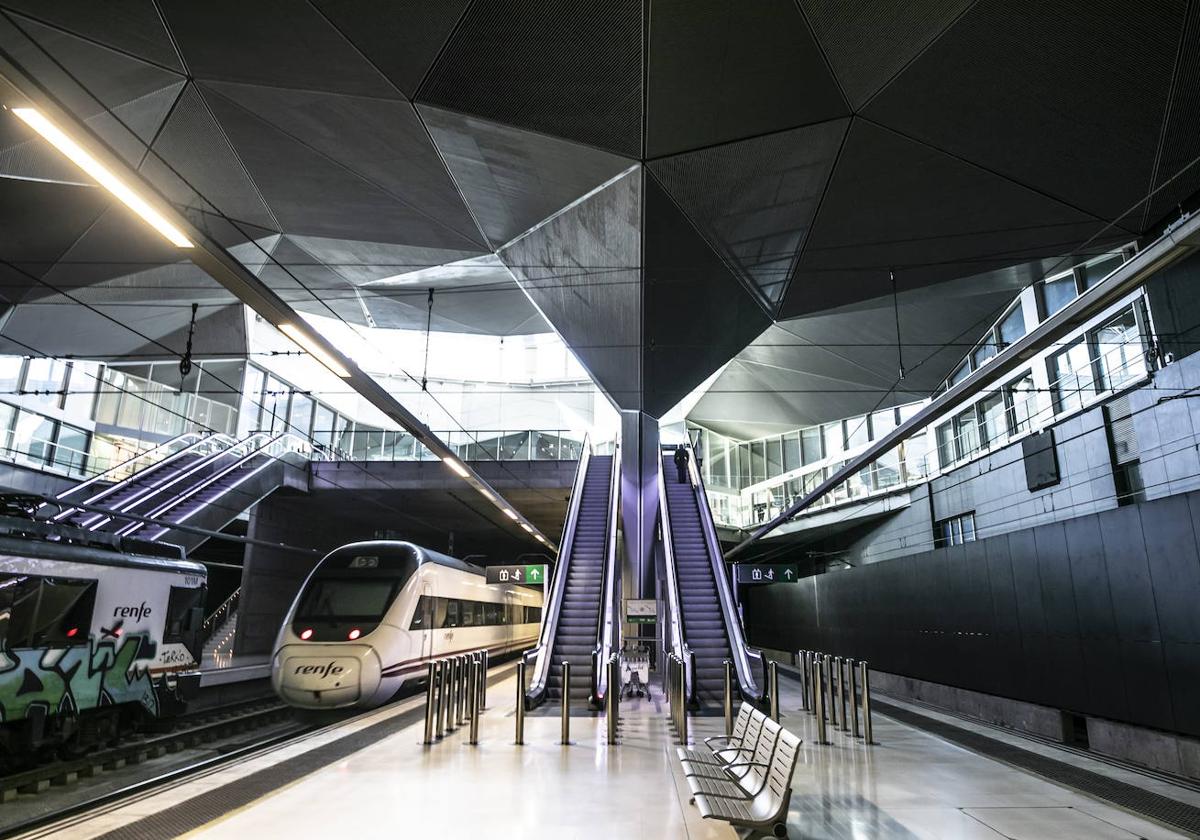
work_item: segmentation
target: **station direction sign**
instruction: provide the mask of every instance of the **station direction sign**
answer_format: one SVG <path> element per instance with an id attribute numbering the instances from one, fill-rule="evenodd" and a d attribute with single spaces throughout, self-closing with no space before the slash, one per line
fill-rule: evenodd
<path id="1" fill-rule="evenodd" d="M 487 584 L 506 584 L 544 585 L 548 572 L 548 567 L 544 564 L 533 564 L 531 565 L 490 566 L 485 568 Z"/>
<path id="2" fill-rule="evenodd" d="M 798 568 L 796 564 L 736 564 L 736 582 L 742 584 L 795 583 L 799 577 Z"/>
<path id="3" fill-rule="evenodd" d="M 653 599 L 625 599 L 625 606 L 626 622 L 637 624 L 652 624 L 657 622 L 657 601 Z"/>

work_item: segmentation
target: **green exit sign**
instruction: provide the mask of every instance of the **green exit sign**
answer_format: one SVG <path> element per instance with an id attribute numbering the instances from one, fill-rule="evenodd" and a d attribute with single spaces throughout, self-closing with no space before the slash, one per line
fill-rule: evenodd
<path id="1" fill-rule="evenodd" d="M 486 567 L 486 583 L 491 584 L 511 584 L 544 585 L 548 572 L 548 567 L 542 563 L 532 565 L 494 566 Z"/>

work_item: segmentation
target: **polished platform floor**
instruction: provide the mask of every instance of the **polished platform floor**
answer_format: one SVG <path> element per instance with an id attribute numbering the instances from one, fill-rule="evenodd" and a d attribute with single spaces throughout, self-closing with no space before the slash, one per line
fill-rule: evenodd
<path id="1" fill-rule="evenodd" d="M 525 747 L 513 746 L 514 683 L 511 664 L 492 671 L 503 676 L 489 691 L 489 707 L 481 718 L 480 745 L 469 746 L 462 728 L 430 747 L 421 746 L 421 698 L 414 698 L 201 778 L 56 830 L 55 837 L 156 837 L 182 833 L 205 838 L 390 838 L 413 836 L 470 836 L 496 838 L 735 838 L 731 827 L 699 818 L 678 770 L 671 731 L 654 700 L 626 704 L 621 747 L 605 745 L 603 718 L 572 716 L 572 745 L 560 746 L 558 717 L 528 717 Z M 877 714 L 874 721 L 878 746 L 868 747 L 842 734 L 831 735 L 831 746 L 814 746 L 814 718 L 799 711 L 793 684 L 785 683 L 783 723 L 805 737 L 789 818 L 790 837 L 871 840 L 890 838 L 1013 838 L 1017 840 L 1122 840 L 1141 837 L 1156 840 L 1184 836 L 1142 818 L 982 756 Z M 723 725 L 719 718 L 695 719 L 692 735 L 715 734 Z"/>

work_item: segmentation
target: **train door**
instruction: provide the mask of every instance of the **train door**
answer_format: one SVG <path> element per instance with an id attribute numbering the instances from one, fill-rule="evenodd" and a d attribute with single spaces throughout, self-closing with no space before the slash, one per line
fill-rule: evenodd
<path id="1" fill-rule="evenodd" d="M 511 651 L 515 642 L 516 627 L 521 617 L 521 608 L 517 599 L 517 593 L 511 590 L 505 592 L 505 615 L 506 619 L 504 628 L 503 643 L 505 652 Z"/>
<path id="2" fill-rule="evenodd" d="M 433 658 L 433 641 L 436 617 L 436 610 L 432 586 L 429 581 L 424 581 L 422 585 L 421 594 L 419 601 L 424 611 L 419 653 L 421 660 Z"/>

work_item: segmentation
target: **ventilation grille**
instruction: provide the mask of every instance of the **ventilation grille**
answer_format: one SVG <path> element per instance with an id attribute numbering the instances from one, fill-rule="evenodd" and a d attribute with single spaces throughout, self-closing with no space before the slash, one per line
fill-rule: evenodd
<path id="1" fill-rule="evenodd" d="M 1121 465 L 1138 460 L 1140 452 L 1127 394 L 1114 400 L 1106 407 L 1114 464 Z"/>

